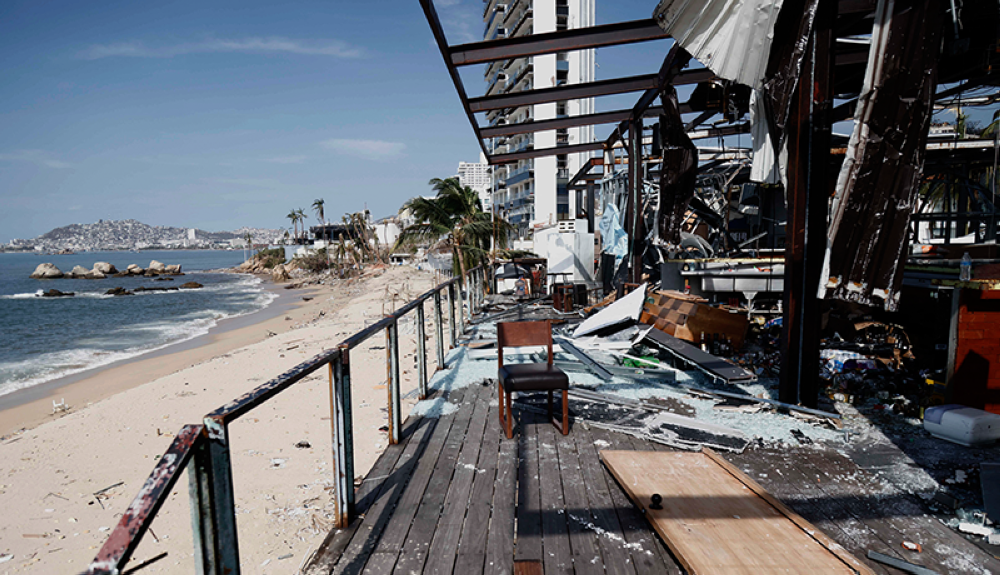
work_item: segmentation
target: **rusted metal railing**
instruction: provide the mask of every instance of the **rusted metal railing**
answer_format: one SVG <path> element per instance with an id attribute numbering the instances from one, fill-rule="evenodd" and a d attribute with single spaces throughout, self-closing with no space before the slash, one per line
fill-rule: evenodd
<path id="1" fill-rule="evenodd" d="M 199 575 L 238 575 L 240 570 L 230 443 L 229 424 L 320 369 L 327 368 L 329 377 L 335 516 L 335 527 L 346 528 L 354 517 L 355 493 L 354 484 L 353 418 L 350 361 L 351 350 L 381 331 L 385 332 L 390 444 L 399 443 L 401 428 L 398 321 L 412 311 L 416 317 L 418 394 L 422 400 L 428 396 L 428 384 L 425 315 L 424 303 L 433 298 L 438 368 L 444 367 L 445 349 L 443 327 L 442 292 L 446 291 L 451 348 L 457 344 L 456 305 L 458 316 L 458 327 L 462 331 L 484 302 L 487 267 L 479 266 L 466 274 L 467 310 L 459 277 L 443 282 L 372 325 L 356 333 L 331 349 L 326 350 L 204 416 L 201 424 L 184 426 L 160 460 L 85 573 L 89 575 L 110 575 L 119 573 L 130 558 L 183 471 L 188 470 L 190 500 L 196 569 Z"/>

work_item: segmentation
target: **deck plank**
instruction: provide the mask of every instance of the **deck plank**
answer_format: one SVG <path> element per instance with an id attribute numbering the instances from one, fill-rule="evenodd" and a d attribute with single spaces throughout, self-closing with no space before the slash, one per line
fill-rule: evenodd
<path id="1" fill-rule="evenodd" d="M 596 537 L 607 575 L 636 575 L 635 562 L 627 548 L 622 545 L 628 541 L 630 534 L 626 534 L 619 520 L 605 475 L 605 470 L 598 460 L 598 438 L 593 434 L 591 429 L 586 429 L 586 433 L 578 432 L 586 428 L 582 425 L 575 425 L 571 434 L 576 447 L 580 470 L 585 487 L 585 494 L 593 528 L 600 535 Z"/>
<path id="2" fill-rule="evenodd" d="M 457 460 L 466 436 L 473 412 L 471 407 L 463 403 L 457 412 L 441 453 L 438 458 L 430 480 L 405 541 L 395 572 L 400 573 L 418 573 L 422 571 L 443 507 L 445 498 L 454 473 Z"/>
<path id="3" fill-rule="evenodd" d="M 487 539 L 484 572 L 499 575 L 510 575 L 513 571 L 514 549 L 515 509 L 517 498 L 517 489 L 516 482 L 519 460 L 517 451 L 518 443 L 515 439 L 508 440 L 501 434 L 497 466 L 497 470 L 492 502 L 492 512 Z M 489 416 L 497 420 L 496 428 L 500 430 L 498 411 Z"/>
<path id="4" fill-rule="evenodd" d="M 486 559 L 487 544 L 494 499 L 494 489 L 497 482 L 498 460 L 501 443 L 501 430 L 498 413 L 498 404 L 489 400 L 490 394 L 483 394 L 489 406 L 487 413 L 485 429 L 476 469 L 464 527 L 461 534 L 458 550 L 459 559 L 456 563 L 455 573 L 478 573 L 483 572 Z M 505 504 L 512 507 L 513 499 Z M 463 557 L 467 555 L 474 557 Z"/>
<path id="5" fill-rule="evenodd" d="M 589 440 L 590 436 L 587 427 L 580 425 L 573 425 L 569 436 L 562 436 L 559 432 L 555 433 L 567 520 L 575 571 L 577 575 L 599 575 L 605 572 L 601 549 L 598 544 L 596 534 L 589 526 L 593 525 L 594 515 L 587 496 L 587 489 L 581 467 L 580 456 L 577 451 L 577 439 L 581 436 Z"/>
<path id="6" fill-rule="evenodd" d="M 427 557 L 424 572 L 433 574 L 450 575 L 453 570 L 462 529 L 467 511 L 473 482 L 489 408 L 481 386 L 475 385 L 467 389 L 467 402 L 472 401 L 473 414 L 470 423 L 445 500 L 441 515 Z"/>
<path id="7" fill-rule="evenodd" d="M 572 574 L 574 569 L 573 557 L 570 544 L 560 465 L 556 445 L 557 432 L 545 416 L 537 416 L 532 424 L 536 429 L 538 445 L 539 469 L 538 480 L 541 506 L 543 559 L 544 570 L 547 575 Z"/>
<path id="8" fill-rule="evenodd" d="M 515 545 L 515 561 L 542 561 L 541 514 L 538 473 L 539 462 L 537 444 L 536 425 L 525 425 L 532 417 L 532 413 L 522 410 L 517 410 L 521 420 L 515 429 L 515 437 L 506 441 L 518 441 L 518 456 L 520 460 L 518 470 Z"/>
<path id="9" fill-rule="evenodd" d="M 411 436 L 408 437 L 403 451 L 389 476 L 383 479 L 384 485 L 379 494 L 368 509 L 363 522 L 342 555 L 333 568 L 332 573 L 350 575 L 362 572 L 386 524 L 390 521 L 394 507 L 406 486 L 419 459 L 419 452 L 437 424 L 436 420 L 424 418 Z"/>

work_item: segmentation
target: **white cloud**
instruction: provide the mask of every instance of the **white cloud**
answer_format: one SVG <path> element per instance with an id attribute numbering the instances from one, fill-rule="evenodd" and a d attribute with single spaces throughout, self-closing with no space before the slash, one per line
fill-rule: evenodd
<path id="1" fill-rule="evenodd" d="M 373 160 L 387 159 L 401 155 L 406 147 L 405 143 L 376 140 L 350 139 L 330 139 L 320 143 L 324 148 L 344 154 L 351 155 Z"/>
<path id="2" fill-rule="evenodd" d="M 0 153 L 0 161 L 15 162 L 26 162 L 45 167 L 56 169 L 65 169 L 73 167 L 72 164 L 52 158 L 50 154 L 42 150 L 19 150 L 9 153 Z"/>
<path id="3" fill-rule="evenodd" d="M 306 55 L 328 56 L 342 58 L 358 58 L 364 53 L 361 49 L 337 40 L 324 40 L 320 41 L 298 40 L 280 37 L 251 37 L 242 39 L 211 39 L 198 42 L 159 46 L 150 46 L 138 41 L 90 46 L 78 54 L 80 58 L 91 60 L 113 57 L 168 58 L 182 55 L 202 53 L 278 53 Z"/>

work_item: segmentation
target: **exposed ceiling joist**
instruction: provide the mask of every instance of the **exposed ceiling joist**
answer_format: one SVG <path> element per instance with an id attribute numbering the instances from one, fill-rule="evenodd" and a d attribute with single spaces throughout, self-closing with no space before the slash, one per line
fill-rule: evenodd
<path id="1" fill-rule="evenodd" d="M 488 157 L 488 160 L 491 165 L 497 165 L 516 162 L 516 161 L 563 154 L 569 154 L 599 150 L 603 149 L 603 142 L 588 143 L 529 150 L 519 152 L 493 155 Z"/>
<path id="2" fill-rule="evenodd" d="M 452 46 L 449 50 L 451 64 L 461 66 L 485 63 L 498 60 L 641 42 L 667 38 L 668 36 L 656 23 L 653 19 L 646 19 L 545 33 Z"/>

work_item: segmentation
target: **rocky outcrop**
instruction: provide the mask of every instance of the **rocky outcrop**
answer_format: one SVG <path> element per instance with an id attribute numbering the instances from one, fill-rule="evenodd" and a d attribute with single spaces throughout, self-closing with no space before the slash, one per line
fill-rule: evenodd
<path id="1" fill-rule="evenodd" d="M 81 279 L 86 277 L 90 272 L 92 270 L 89 270 L 80 265 L 75 265 L 70 272 L 66 273 L 64 277 Z"/>
<path id="2" fill-rule="evenodd" d="M 105 292 L 105 295 L 119 296 L 123 296 L 134 295 L 134 293 L 122 287 L 115 287 Z"/>
<path id="3" fill-rule="evenodd" d="M 106 274 L 96 269 L 92 270 L 86 275 L 86 279 L 104 279 L 108 276 Z"/>
<path id="4" fill-rule="evenodd" d="M 129 264 L 125 272 L 130 275 L 140 275 L 144 274 L 146 270 L 140 267 L 136 264 Z"/>
<path id="5" fill-rule="evenodd" d="M 205 287 L 201 284 L 196 282 L 188 282 L 179 286 L 180 289 L 197 289 Z"/>
<path id="6" fill-rule="evenodd" d="M 76 294 L 73 292 L 63 292 L 53 289 L 47 291 L 40 294 L 41 297 L 71 297 Z"/>
<path id="7" fill-rule="evenodd" d="M 97 271 L 106 275 L 110 275 L 118 273 L 118 271 L 114 265 L 110 263 L 106 262 L 96 262 L 93 267 L 93 270 Z"/>
<path id="8" fill-rule="evenodd" d="M 172 265 L 166 265 L 164 273 L 172 275 L 182 275 L 182 266 L 179 264 L 174 264 Z"/>
<path id="9" fill-rule="evenodd" d="M 291 279 L 289 271 L 284 264 L 278 264 L 272 269 L 271 274 L 272 280 L 276 283 L 281 283 L 287 281 Z"/>
<path id="10" fill-rule="evenodd" d="M 64 277 L 64 273 L 52 263 L 44 263 L 38 265 L 33 273 L 28 277 L 35 279 L 55 279 Z"/>
<path id="11" fill-rule="evenodd" d="M 163 273 L 165 271 L 166 265 L 156 260 L 151 260 L 147 270 L 152 271 L 159 273 Z"/>

